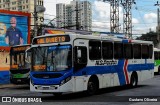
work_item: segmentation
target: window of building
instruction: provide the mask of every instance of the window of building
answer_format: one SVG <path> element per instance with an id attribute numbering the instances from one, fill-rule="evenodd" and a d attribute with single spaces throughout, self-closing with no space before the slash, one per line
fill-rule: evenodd
<path id="1" fill-rule="evenodd" d="M 147 45 L 142 45 L 142 58 L 144 59 L 148 59 L 149 57 L 149 46 Z"/>
<path id="2" fill-rule="evenodd" d="M 101 42 L 99 41 L 89 41 L 89 59 L 92 60 L 96 60 L 101 59 Z"/>
<path id="3" fill-rule="evenodd" d="M 134 59 L 141 59 L 141 44 L 133 44 L 133 51 Z"/>
<path id="4" fill-rule="evenodd" d="M 132 59 L 133 57 L 133 55 L 132 44 L 128 43 L 126 44 L 124 44 L 124 58 L 127 59 Z"/>
<path id="5" fill-rule="evenodd" d="M 111 42 L 102 42 L 102 53 L 103 59 L 113 59 L 113 43 Z"/>
<path id="6" fill-rule="evenodd" d="M 28 3 L 28 0 L 26 0 L 26 3 Z"/>
<path id="7" fill-rule="evenodd" d="M 25 6 L 23 6 L 23 9 L 25 9 Z"/>
<path id="8" fill-rule="evenodd" d="M 123 44 L 121 43 L 114 43 L 114 58 L 117 59 L 122 59 L 123 57 Z"/>

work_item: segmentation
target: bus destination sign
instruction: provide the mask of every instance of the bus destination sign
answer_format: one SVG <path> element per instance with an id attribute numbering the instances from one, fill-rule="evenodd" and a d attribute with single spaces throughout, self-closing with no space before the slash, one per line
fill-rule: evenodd
<path id="1" fill-rule="evenodd" d="M 31 46 L 24 46 L 22 47 L 17 47 L 13 48 L 13 51 L 24 51 Z"/>
<path id="2" fill-rule="evenodd" d="M 69 42 L 70 40 L 70 39 L 69 35 L 62 35 L 58 36 L 54 36 L 42 37 L 33 39 L 36 40 L 34 42 L 35 44 L 39 44 L 52 43 L 66 42 Z"/>

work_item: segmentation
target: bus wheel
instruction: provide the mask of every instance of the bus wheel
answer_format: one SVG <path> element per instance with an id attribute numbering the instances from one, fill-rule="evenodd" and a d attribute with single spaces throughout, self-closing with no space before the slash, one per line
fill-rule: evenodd
<path id="1" fill-rule="evenodd" d="M 136 73 L 133 73 L 131 76 L 130 86 L 132 87 L 136 87 L 138 83 L 138 77 Z"/>
<path id="2" fill-rule="evenodd" d="M 58 97 L 62 96 L 62 93 L 54 93 L 52 94 L 56 97 Z"/>
<path id="3" fill-rule="evenodd" d="M 93 95 L 97 92 L 98 88 L 98 82 L 94 79 L 91 78 L 88 83 L 87 92 L 88 95 Z"/>

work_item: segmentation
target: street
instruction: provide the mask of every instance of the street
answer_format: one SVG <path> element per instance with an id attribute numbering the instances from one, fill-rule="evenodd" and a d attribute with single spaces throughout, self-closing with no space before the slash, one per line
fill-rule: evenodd
<path id="1" fill-rule="evenodd" d="M 64 94 L 63 96 L 57 97 L 51 94 L 44 94 L 40 93 L 30 92 L 29 87 L 30 86 L 24 85 L 18 85 L 13 87 L 3 88 L 0 89 L 0 96 L 10 96 L 25 97 L 23 96 L 32 97 L 41 97 L 43 102 L 44 103 L 31 103 L 35 105 L 35 104 L 39 105 L 44 104 L 50 105 L 54 103 L 53 102 L 57 104 L 58 105 L 68 104 L 75 105 L 75 104 L 79 105 L 83 104 L 84 105 L 96 105 L 100 104 L 102 105 L 106 104 L 113 105 L 117 104 L 126 105 L 130 104 L 135 105 L 139 105 L 143 104 L 145 105 L 148 103 L 148 105 L 155 104 L 159 105 L 158 104 L 160 103 L 160 95 L 159 89 L 160 91 L 160 76 L 158 75 L 155 76 L 155 77 L 149 80 L 145 81 L 139 83 L 138 87 L 134 88 L 130 88 L 126 86 L 119 87 L 121 86 L 116 87 L 101 89 L 98 93 L 98 94 L 91 96 L 87 96 L 84 92 L 69 94 Z M 127 100 L 132 100 L 136 98 L 138 99 L 143 98 L 152 99 L 154 98 L 158 100 L 159 102 L 152 102 L 153 100 L 149 101 L 151 102 L 133 102 L 135 101 L 130 102 Z M 7 104 L 8 105 L 12 104 L 14 103 L 7 103 Z M 24 105 L 29 104 L 27 103 L 23 103 Z M 0 104 L 6 104 L 5 102 Z M 18 103 L 16 103 L 13 104 L 17 104 Z M 141 97 L 142 96 L 144 97 Z"/>

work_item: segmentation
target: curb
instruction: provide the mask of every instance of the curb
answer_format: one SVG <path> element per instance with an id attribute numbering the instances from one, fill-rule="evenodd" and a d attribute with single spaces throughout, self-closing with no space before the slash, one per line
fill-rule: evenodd
<path id="1" fill-rule="evenodd" d="M 0 89 L 12 87 L 16 86 L 17 85 L 11 84 L 0 84 Z"/>

